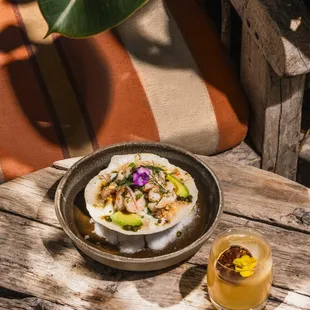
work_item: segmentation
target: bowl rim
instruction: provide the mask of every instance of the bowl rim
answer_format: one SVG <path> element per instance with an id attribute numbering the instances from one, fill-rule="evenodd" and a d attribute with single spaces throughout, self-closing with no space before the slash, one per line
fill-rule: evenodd
<path id="1" fill-rule="evenodd" d="M 161 142 L 141 141 L 133 141 L 131 142 L 126 142 L 114 144 L 101 148 L 83 157 L 71 166 L 64 175 L 57 187 L 54 200 L 55 211 L 58 220 L 62 228 L 76 246 L 82 250 L 86 247 L 88 251 L 93 252 L 95 255 L 107 260 L 121 263 L 140 264 L 162 262 L 171 259 L 175 257 L 179 257 L 188 252 L 194 251 L 198 247 L 202 245 L 210 236 L 216 228 L 221 218 L 223 211 L 223 192 L 221 186 L 217 177 L 211 168 L 206 164 L 202 160 L 192 153 L 180 147 Z M 61 211 L 60 204 L 63 196 L 62 191 L 68 179 L 76 168 L 82 163 L 91 159 L 95 155 L 106 152 L 108 150 L 125 146 L 132 146 L 147 146 L 160 147 L 181 153 L 186 156 L 190 157 L 204 166 L 204 168 L 208 170 L 215 182 L 218 191 L 219 199 L 219 206 L 215 220 L 207 231 L 192 243 L 185 247 L 177 251 L 159 256 L 143 258 L 126 257 L 104 252 L 90 245 L 83 240 L 77 237 L 68 226 Z"/>

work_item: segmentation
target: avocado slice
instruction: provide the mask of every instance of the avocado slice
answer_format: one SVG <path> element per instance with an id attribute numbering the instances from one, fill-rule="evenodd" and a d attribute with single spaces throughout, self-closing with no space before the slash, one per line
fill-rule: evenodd
<path id="1" fill-rule="evenodd" d="M 113 222 L 118 225 L 122 227 L 138 227 L 142 225 L 142 221 L 141 221 L 140 217 L 135 214 L 127 214 L 120 212 L 122 211 L 117 211 L 112 215 L 110 216 Z"/>
<path id="2" fill-rule="evenodd" d="M 176 178 L 170 174 L 167 174 L 166 179 L 171 182 L 176 188 L 177 189 L 176 194 L 181 197 L 185 198 L 189 196 L 190 193 L 189 192 L 188 188 L 180 181 Z"/>

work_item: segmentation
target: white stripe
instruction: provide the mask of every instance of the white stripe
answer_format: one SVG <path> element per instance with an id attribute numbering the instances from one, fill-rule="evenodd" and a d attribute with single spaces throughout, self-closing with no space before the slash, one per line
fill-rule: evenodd
<path id="1" fill-rule="evenodd" d="M 219 139 L 218 127 L 214 110 L 205 84 L 200 75 L 199 70 L 174 20 L 167 12 L 162 0 L 152 0 L 133 16 L 117 28 L 122 40 L 129 52 L 134 66 L 142 82 L 157 124 L 161 141 L 172 143 L 186 148 L 196 153 L 208 155 L 216 151 Z"/>

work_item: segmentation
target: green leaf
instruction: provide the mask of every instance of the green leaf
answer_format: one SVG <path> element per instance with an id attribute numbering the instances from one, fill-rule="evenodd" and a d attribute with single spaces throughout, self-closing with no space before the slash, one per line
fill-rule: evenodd
<path id="1" fill-rule="evenodd" d="M 78 38 L 90 36 L 104 31 L 114 27 L 120 24 L 148 1 L 149 0 L 38 0 L 39 5 L 41 12 L 48 24 L 49 29 L 46 36 L 56 32 L 65 36 Z"/>

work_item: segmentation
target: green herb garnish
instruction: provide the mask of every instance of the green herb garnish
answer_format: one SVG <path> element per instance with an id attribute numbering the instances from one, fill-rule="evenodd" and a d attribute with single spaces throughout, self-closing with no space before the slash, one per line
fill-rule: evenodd
<path id="1" fill-rule="evenodd" d="M 125 226 L 122 226 L 122 230 L 123 229 L 127 231 L 134 231 L 134 232 L 138 231 L 141 227 L 141 225 L 139 226 L 123 225 Z"/>
<path id="2" fill-rule="evenodd" d="M 138 200 L 144 195 L 142 194 L 136 194 L 135 196 L 136 200 Z"/>
<path id="3" fill-rule="evenodd" d="M 181 230 L 180 232 L 179 230 L 176 234 L 177 237 L 180 237 L 182 234 Z"/>
<path id="4" fill-rule="evenodd" d="M 177 201 L 182 201 L 191 203 L 193 198 L 193 196 L 191 195 L 189 195 L 186 197 L 177 196 Z"/>

